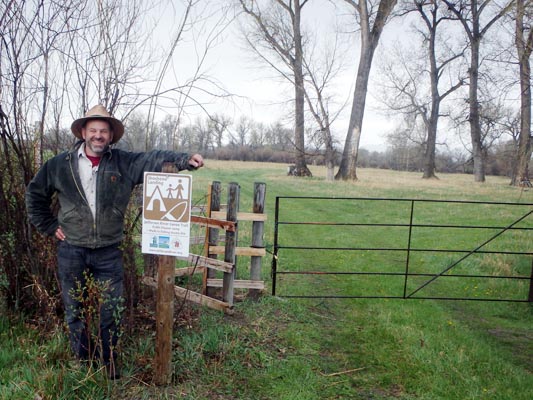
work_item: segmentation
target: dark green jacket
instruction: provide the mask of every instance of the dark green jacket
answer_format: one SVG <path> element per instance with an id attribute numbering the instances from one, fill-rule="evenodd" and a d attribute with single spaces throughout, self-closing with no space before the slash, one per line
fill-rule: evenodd
<path id="1" fill-rule="evenodd" d="M 96 196 L 96 219 L 92 214 L 84 193 L 79 176 L 77 154 L 79 143 L 73 151 L 62 153 L 47 161 L 29 184 L 26 191 L 26 205 L 30 221 L 42 233 L 52 236 L 60 225 L 68 242 L 73 245 L 91 248 L 103 247 L 120 242 L 123 238 L 124 215 L 133 189 L 136 185 L 142 183 L 145 171 L 160 172 L 165 161 L 174 163 L 178 170 L 194 169 L 188 165 L 189 154 L 169 151 L 153 151 L 142 153 L 127 152 L 119 149 L 111 149 L 103 155 L 98 168 Z M 52 197 L 57 193 L 60 208 L 56 218 L 51 209 Z"/>

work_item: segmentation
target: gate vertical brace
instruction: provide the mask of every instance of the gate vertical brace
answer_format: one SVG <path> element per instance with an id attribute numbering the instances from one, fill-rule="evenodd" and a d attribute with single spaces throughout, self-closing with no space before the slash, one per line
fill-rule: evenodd
<path id="1" fill-rule="evenodd" d="M 413 220 L 414 210 L 414 200 L 411 200 L 410 220 L 409 225 L 408 241 L 407 248 L 406 263 L 405 268 L 405 272 L 404 287 L 403 296 L 404 300 L 406 298 L 407 290 L 407 285 L 409 273 L 410 252 L 412 235 Z"/>
<path id="2" fill-rule="evenodd" d="M 532 266 L 531 271 L 530 286 L 529 291 L 528 302 L 533 302 L 533 257 L 532 259 Z"/>
<path id="3" fill-rule="evenodd" d="M 279 197 L 276 197 L 275 206 L 275 210 L 274 233 L 273 254 L 271 271 L 272 279 L 272 295 L 275 296 L 276 294 L 277 261 L 278 257 L 278 229 L 279 207 Z"/>
<path id="4" fill-rule="evenodd" d="M 238 238 L 237 216 L 239 208 L 240 186 L 234 182 L 229 184 L 228 193 L 228 203 L 226 220 L 236 224 L 236 228 L 234 232 L 226 230 L 225 253 L 224 261 L 233 264 L 233 268 L 231 272 L 224 272 L 222 293 L 223 301 L 233 307 L 234 299 L 234 283 L 236 275 L 237 264 L 236 259 L 236 249 Z"/>

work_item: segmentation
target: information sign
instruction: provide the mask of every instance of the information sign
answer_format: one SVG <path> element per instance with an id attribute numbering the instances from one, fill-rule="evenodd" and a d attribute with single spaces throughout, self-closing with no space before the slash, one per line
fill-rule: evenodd
<path id="1" fill-rule="evenodd" d="M 192 179 L 191 175 L 165 173 L 145 172 L 144 177 L 143 202 L 142 245 L 142 252 L 144 253 L 182 257 L 189 257 L 191 199 Z"/>

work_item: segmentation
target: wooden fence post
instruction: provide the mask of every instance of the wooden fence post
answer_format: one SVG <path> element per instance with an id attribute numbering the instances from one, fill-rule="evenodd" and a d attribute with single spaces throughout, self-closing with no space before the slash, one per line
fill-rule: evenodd
<path id="1" fill-rule="evenodd" d="M 213 181 L 211 186 L 210 197 L 208 212 L 208 217 L 211 218 L 212 211 L 220 211 L 221 201 L 221 183 L 217 181 Z M 219 229 L 213 228 L 208 228 L 207 250 L 210 246 L 216 246 L 218 243 L 219 233 Z M 205 278 L 204 282 L 205 294 L 208 296 L 212 296 L 215 288 L 208 287 L 206 286 L 207 279 L 211 279 L 216 277 L 216 271 L 210 268 L 206 268 Z M 207 257 L 217 259 L 217 254 L 209 253 L 209 249 L 207 252 Z"/>
<path id="2" fill-rule="evenodd" d="M 233 306 L 234 294 L 234 282 L 236 274 L 236 249 L 238 237 L 238 227 L 237 225 L 235 231 L 226 231 L 225 240 L 225 252 L 224 261 L 233 264 L 233 270 L 230 272 L 224 272 L 222 293 L 223 301 L 229 304 L 229 306 Z M 228 190 L 228 203 L 226 220 L 237 224 L 237 215 L 239 206 L 240 188 L 237 183 L 230 183 Z"/>
<path id="3" fill-rule="evenodd" d="M 175 257 L 171 256 L 157 256 L 157 287 L 156 320 L 156 343 L 154 365 L 154 380 L 157 385 L 167 385 L 171 383 L 172 375 L 172 348 L 173 326 L 174 302 L 175 264 Z M 173 173 L 178 172 L 173 164 L 166 163 L 163 167 L 162 172 L 169 173 Z"/>
<path id="4" fill-rule="evenodd" d="M 264 213 L 266 190 L 266 183 L 256 183 L 254 185 L 253 213 Z M 264 226 L 264 221 L 254 221 L 252 227 L 252 242 L 251 247 L 256 248 L 264 248 L 263 238 Z M 250 277 L 251 281 L 260 281 L 261 279 L 262 256 L 251 256 Z M 254 289 L 249 289 L 249 296 L 254 299 L 258 298 L 261 292 L 260 290 Z"/>

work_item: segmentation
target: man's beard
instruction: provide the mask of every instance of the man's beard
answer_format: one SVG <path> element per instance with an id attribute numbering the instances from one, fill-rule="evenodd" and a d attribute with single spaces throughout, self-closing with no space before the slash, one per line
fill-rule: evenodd
<path id="1" fill-rule="evenodd" d="M 109 148 L 109 144 L 105 144 L 97 142 L 93 142 L 89 141 L 90 142 L 86 142 L 86 144 L 90 149 L 93 153 L 100 155 L 104 154 L 108 149 Z"/>

